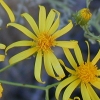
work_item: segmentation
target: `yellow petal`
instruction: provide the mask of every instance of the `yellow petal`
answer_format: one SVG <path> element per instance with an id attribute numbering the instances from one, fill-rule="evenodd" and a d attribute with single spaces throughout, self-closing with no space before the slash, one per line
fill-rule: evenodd
<path id="1" fill-rule="evenodd" d="M 12 64 L 16 63 L 25 59 L 34 54 L 38 49 L 39 48 L 33 47 L 35 48 L 31 48 L 23 51 L 10 58 L 9 63 Z"/>
<path id="2" fill-rule="evenodd" d="M 0 49 L 5 49 L 7 47 L 5 45 L 0 43 Z"/>
<path id="3" fill-rule="evenodd" d="M 92 64 L 95 65 L 98 61 L 100 58 L 100 49 L 92 61 Z"/>
<path id="4" fill-rule="evenodd" d="M 55 96 L 57 100 L 59 100 L 59 96 L 62 89 L 66 86 L 78 78 L 75 76 L 71 76 L 67 78 L 61 82 L 60 83 L 57 87 L 56 89 Z M 66 98 L 66 100 L 67 100 L 67 99 Z"/>
<path id="5" fill-rule="evenodd" d="M 55 16 L 55 11 L 52 9 L 48 15 L 46 21 L 45 31 L 50 31 L 48 30 L 52 27 L 51 26 L 53 23 Z"/>
<path id="6" fill-rule="evenodd" d="M 97 69 L 98 76 L 100 76 L 100 68 L 98 71 Z"/>
<path id="7" fill-rule="evenodd" d="M 100 89 L 100 78 L 97 78 L 97 81 L 91 82 L 90 83 L 95 87 L 98 89 Z"/>
<path id="8" fill-rule="evenodd" d="M 1 86 L 1 82 L 0 84 L 0 99 L 2 97 L 3 87 Z"/>
<path id="9" fill-rule="evenodd" d="M 0 61 L 4 61 L 5 57 L 4 55 L 0 55 Z"/>
<path id="10" fill-rule="evenodd" d="M 78 42 L 76 41 L 56 41 L 56 46 L 59 46 L 65 48 L 75 48 Z"/>
<path id="11" fill-rule="evenodd" d="M 82 100 L 78 97 L 74 97 L 74 100 Z"/>
<path id="12" fill-rule="evenodd" d="M 54 39 L 58 38 L 63 35 L 65 34 L 72 29 L 73 25 L 71 20 L 70 20 L 68 25 L 67 25 L 60 30 L 59 30 L 52 35 Z"/>
<path id="13" fill-rule="evenodd" d="M 3 7 L 7 13 L 9 17 L 11 22 L 14 22 L 15 21 L 15 17 L 13 13 L 6 3 L 5 4 L 4 0 L 0 0 L 0 3 Z"/>
<path id="14" fill-rule="evenodd" d="M 39 28 L 40 32 L 44 32 L 45 28 L 46 18 L 46 11 L 44 6 L 38 6 L 40 7 L 39 16 Z"/>
<path id="15" fill-rule="evenodd" d="M 7 27 L 10 26 L 12 26 L 16 28 L 22 32 L 27 36 L 31 38 L 32 39 L 36 40 L 37 38 L 34 34 L 25 27 L 19 24 L 15 23 L 11 23 L 7 24 Z"/>
<path id="16" fill-rule="evenodd" d="M 52 66 L 50 61 L 48 57 L 48 53 L 46 52 L 44 52 L 44 63 L 45 69 L 48 75 L 53 77 L 57 79 L 58 81 L 59 79 L 59 77 L 56 77 Z"/>
<path id="17" fill-rule="evenodd" d="M 80 65 L 84 63 L 81 51 L 79 45 L 77 43 L 77 45 L 74 49 L 75 55 L 79 64 Z"/>
<path id="18" fill-rule="evenodd" d="M 59 60 L 60 64 L 64 66 L 64 67 L 69 73 L 74 75 L 76 72 L 75 71 L 71 69 L 66 66 L 65 66 L 64 62 L 60 59 Z"/>
<path id="19" fill-rule="evenodd" d="M 58 60 L 54 54 L 50 51 L 48 51 L 48 56 L 50 61 L 52 65 L 54 70 L 60 78 L 64 78 L 65 74 Z"/>
<path id="20" fill-rule="evenodd" d="M 87 62 L 90 62 L 90 50 L 88 41 L 85 41 L 87 45 L 88 49 L 88 53 Z"/>
<path id="21" fill-rule="evenodd" d="M 60 17 L 59 19 L 60 15 L 61 14 L 57 11 L 53 9 L 54 12 L 57 13 L 57 18 L 51 27 L 48 33 L 51 35 L 58 29 L 60 21 Z"/>
<path id="22" fill-rule="evenodd" d="M 79 84 L 81 80 L 79 79 L 76 80 L 69 85 L 65 90 L 63 96 L 63 100 L 68 100 L 74 90 Z"/>
<path id="23" fill-rule="evenodd" d="M 83 100 L 91 100 L 90 96 L 84 83 L 81 83 L 81 92 Z"/>
<path id="24" fill-rule="evenodd" d="M 100 100 L 98 96 L 94 90 L 91 86 L 90 84 L 86 84 L 87 88 L 88 91 L 92 100 Z"/>
<path id="25" fill-rule="evenodd" d="M 63 48 L 64 53 L 67 59 L 71 65 L 74 69 L 77 69 L 77 64 L 72 55 L 69 49 L 65 48 Z"/>
<path id="26" fill-rule="evenodd" d="M 38 51 L 36 58 L 34 70 L 34 74 L 37 81 L 44 84 L 45 82 L 44 83 L 41 79 L 41 73 L 42 61 L 42 52 L 40 51 Z"/>
<path id="27" fill-rule="evenodd" d="M 27 46 L 33 46 L 34 42 L 30 41 L 25 40 L 27 41 L 24 40 L 22 41 L 15 42 L 11 44 L 8 46 L 7 47 L 5 51 L 6 52 L 10 49 L 14 47 Z"/>
<path id="28" fill-rule="evenodd" d="M 24 13 L 20 15 L 25 18 L 28 22 L 31 27 L 37 36 L 39 34 L 39 30 L 37 25 L 34 19 L 27 13 Z"/>

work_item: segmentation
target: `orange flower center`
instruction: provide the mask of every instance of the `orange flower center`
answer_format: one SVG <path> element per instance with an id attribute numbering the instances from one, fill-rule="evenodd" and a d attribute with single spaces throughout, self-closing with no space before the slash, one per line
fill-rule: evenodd
<path id="1" fill-rule="evenodd" d="M 45 33 L 44 33 L 42 34 L 41 34 L 38 36 L 37 45 L 39 48 L 40 49 L 44 51 L 46 51 L 50 49 L 51 49 L 52 46 L 54 46 L 54 39 L 52 38 L 53 37 Z"/>
<path id="2" fill-rule="evenodd" d="M 87 63 L 80 65 L 76 71 L 79 78 L 85 83 L 92 82 L 90 81 L 94 81 L 98 78 L 96 77 L 97 75 L 97 69 L 96 65 L 94 66 L 91 62 L 87 62 Z"/>

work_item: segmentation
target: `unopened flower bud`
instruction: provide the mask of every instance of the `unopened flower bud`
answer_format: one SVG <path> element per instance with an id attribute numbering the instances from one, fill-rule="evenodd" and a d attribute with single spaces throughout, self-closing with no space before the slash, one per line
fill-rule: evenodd
<path id="1" fill-rule="evenodd" d="M 91 19 L 92 15 L 89 9 L 88 8 L 84 8 L 80 10 L 75 14 L 75 18 L 76 24 L 78 24 L 82 26 L 88 23 L 89 20 Z"/>

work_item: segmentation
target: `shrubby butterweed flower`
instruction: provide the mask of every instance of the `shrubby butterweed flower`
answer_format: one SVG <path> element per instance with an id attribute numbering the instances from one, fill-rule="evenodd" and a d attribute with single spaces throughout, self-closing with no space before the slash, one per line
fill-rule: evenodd
<path id="1" fill-rule="evenodd" d="M 0 0 L 0 3 L 3 7 L 7 13 L 9 17 L 11 22 L 14 22 L 15 21 L 15 17 L 13 13 L 6 3 L 5 4 L 4 0 Z"/>
<path id="2" fill-rule="evenodd" d="M 100 58 L 100 49 L 92 61 L 90 61 L 90 53 L 89 46 L 88 42 L 86 42 L 88 47 L 88 53 L 87 62 L 84 62 L 83 59 L 81 51 L 79 46 L 77 45 L 74 49 L 74 51 L 78 64 L 79 62 L 78 66 L 72 55 L 69 49 L 65 48 L 63 49 L 66 56 L 66 57 L 73 68 L 74 69 L 71 69 L 66 66 L 65 65 L 63 61 L 61 60 L 59 60 L 60 62 L 70 74 L 70 76 L 64 80 L 57 86 L 55 95 L 56 95 L 57 100 L 59 99 L 59 96 L 61 91 L 65 86 L 66 88 L 64 92 L 63 97 L 63 99 L 61 100 L 69 100 L 67 99 L 71 96 L 72 92 L 76 89 L 74 88 L 80 87 L 83 100 L 100 100 L 100 99 L 94 90 L 92 86 L 97 87 L 95 88 L 100 89 L 100 77 L 99 79 L 100 74 L 100 70 L 96 65 L 96 64 Z"/>
<path id="3" fill-rule="evenodd" d="M 89 9 L 88 8 L 84 8 L 80 10 L 74 15 L 76 16 L 74 16 L 76 23 L 77 24 L 78 24 L 82 26 L 87 24 L 91 18 L 92 16 L 92 15 Z"/>
<path id="4" fill-rule="evenodd" d="M 53 53 L 52 47 L 59 46 L 59 47 L 74 48 L 76 46 L 77 42 L 78 41 L 56 41 L 56 39 L 63 35 L 67 32 L 71 30 L 73 26 L 72 21 L 69 21 L 69 24 L 65 26 L 65 27 L 60 30 L 57 30 L 59 25 L 60 17 L 60 13 L 57 11 L 53 9 L 51 10 L 46 19 L 46 11 L 44 6 L 38 6 L 40 7 L 39 16 L 39 28 L 33 18 L 27 13 L 22 14 L 22 18 L 23 16 L 28 22 L 32 28 L 34 32 L 29 31 L 28 29 L 21 25 L 16 23 L 10 23 L 6 26 L 12 26 L 16 28 L 22 32 L 30 38 L 33 39 L 29 41 L 27 40 L 20 41 L 13 43 L 6 48 L 6 52 L 10 49 L 14 47 L 23 46 L 29 46 L 30 48 L 22 52 L 17 54 L 11 58 L 10 59 L 9 61 L 11 65 L 12 64 L 15 63 L 27 58 L 35 53 L 37 53 L 36 58 L 34 70 L 34 74 L 37 81 L 43 83 L 44 83 L 41 79 L 41 73 L 42 59 L 43 57 L 45 69 L 48 75 L 57 79 L 58 80 L 59 80 L 65 76 L 64 72 L 59 62 L 56 57 Z M 55 74 L 55 72 L 58 75 L 57 77 Z"/>

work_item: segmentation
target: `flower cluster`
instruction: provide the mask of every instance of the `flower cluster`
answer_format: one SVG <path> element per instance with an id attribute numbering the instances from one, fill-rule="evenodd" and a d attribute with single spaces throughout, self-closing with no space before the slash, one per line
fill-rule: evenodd
<path id="1" fill-rule="evenodd" d="M 90 53 L 89 44 L 86 40 L 86 43 L 88 48 L 88 52 L 87 61 L 85 62 L 82 55 L 81 50 L 79 46 L 78 41 L 74 40 L 66 41 L 60 40 L 59 42 L 58 38 L 67 33 L 73 28 L 73 24 L 72 20 L 69 20 L 67 25 L 65 26 L 61 29 L 58 28 L 60 24 L 60 14 L 57 10 L 53 9 L 51 9 L 47 16 L 46 11 L 46 10 L 44 6 L 39 6 L 40 10 L 39 11 L 39 21 L 38 26 L 36 23 L 34 19 L 30 14 L 26 13 L 21 14 L 22 17 L 28 22 L 32 29 L 32 31 L 29 30 L 29 29 L 22 25 L 15 22 L 15 17 L 13 13 L 9 7 L 8 7 L 4 1 L 5 0 L 0 0 L 0 3 L 3 7 L 7 13 L 9 17 L 11 22 L 7 24 L 7 27 L 11 26 L 19 30 L 25 35 L 31 39 L 29 40 L 21 40 L 13 43 L 6 47 L 5 45 L 1 43 L 0 45 L 0 49 L 4 49 L 6 54 L 8 54 L 8 50 L 9 50 L 15 47 L 27 46 L 29 48 L 11 57 L 9 60 L 10 65 L 12 65 L 21 61 L 33 55 L 35 55 L 36 56 L 34 68 L 34 73 L 35 79 L 39 82 L 44 84 L 46 82 L 41 79 L 42 62 L 43 60 L 44 66 L 44 67 L 48 75 L 60 81 L 56 89 L 55 94 L 56 99 L 59 100 L 59 97 L 62 89 L 65 88 L 65 89 L 62 100 L 80 100 L 80 98 L 78 97 L 74 97 L 74 99 L 70 99 L 73 92 L 77 87 L 80 87 L 83 100 L 100 100 L 100 99 L 94 90 L 92 86 L 97 87 L 95 88 L 100 89 L 100 77 L 99 79 L 100 73 L 100 69 L 98 69 L 97 63 L 100 58 L 100 49 L 92 61 L 90 61 Z M 75 16 L 75 19 L 76 23 L 82 26 L 86 25 L 91 18 L 92 14 L 90 12 L 88 8 L 84 8 L 78 12 Z M 59 60 L 55 55 L 52 49 L 56 47 L 56 46 L 61 47 L 66 57 L 73 69 L 72 69 L 64 64 L 64 63 L 61 59 Z M 70 49 L 73 49 L 76 57 L 76 61 L 74 58 L 71 53 Z M 0 54 L 0 61 L 4 61 L 5 57 L 5 55 Z M 2 87 L 0 83 L 0 97 L 2 97 L 3 88 Z M 66 77 L 65 71 L 69 72 L 69 77 L 65 78 Z M 64 78 L 66 79 L 62 80 Z"/>

